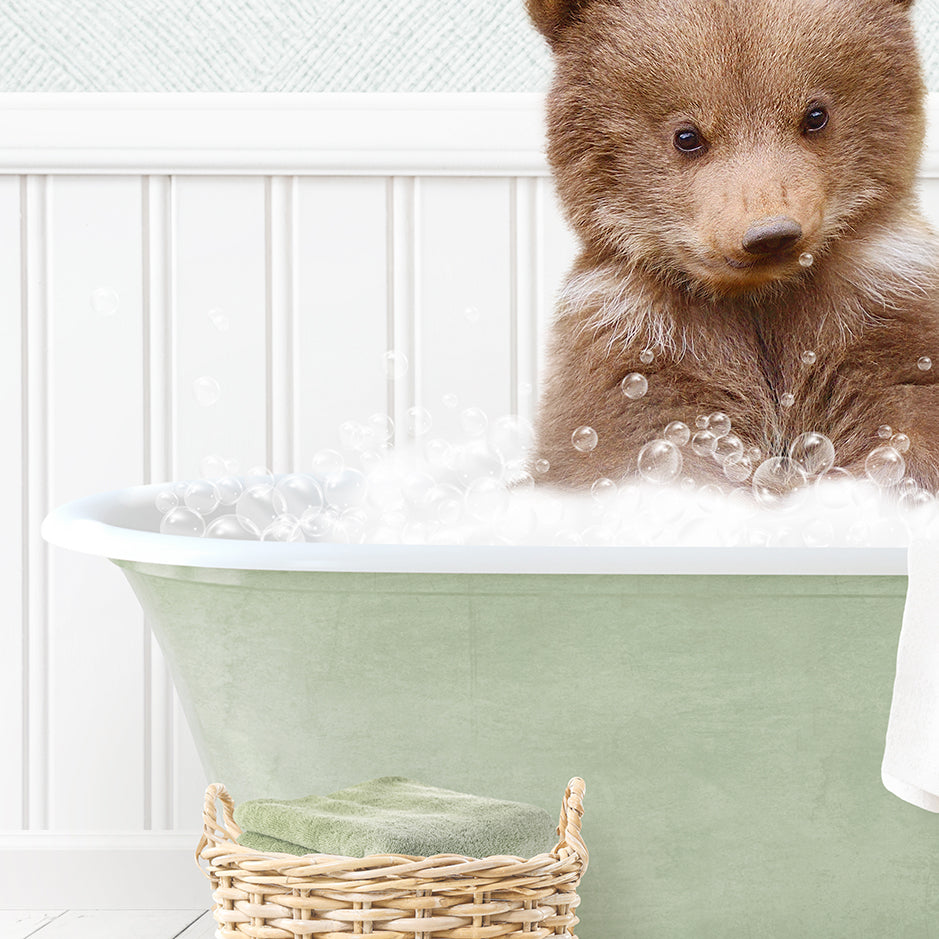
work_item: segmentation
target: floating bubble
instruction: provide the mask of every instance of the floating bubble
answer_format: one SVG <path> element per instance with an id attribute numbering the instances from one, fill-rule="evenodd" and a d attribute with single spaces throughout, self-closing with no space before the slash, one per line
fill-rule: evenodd
<path id="1" fill-rule="evenodd" d="M 836 455 L 834 446 L 829 438 L 820 433 L 812 431 L 800 434 L 793 442 L 789 448 L 788 455 L 793 460 L 803 469 L 808 476 L 815 476 L 825 473 L 833 467 Z"/>
<path id="2" fill-rule="evenodd" d="M 225 475 L 215 480 L 215 485 L 218 495 L 220 504 L 228 506 L 234 505 L 244 490 L 244 484 L 240 478 L 232 475 Z"/>
<path id="3" fill-rule="evenodd" d="M 226 514 L 218 517 L 211 521 L 205 532 L 206 537 L 234 540 L 257 540 L 260 536 L 260 532 L 246 520 L 240 518 L 234 514 Z"/>
<path id="4" fill-rule="evenodd" d="M 480 310 L 475 306 L 470 305 L 464 308 L 463 313 L 464 318 L 469 322 L 474 324 L 479 322 L 480 318 Z"/>
<path id="5" fill-rule="evenodd" d="M 303 542 L 305 539 L 297 518 L 288 514 L 281 514 L 272 523 L 265 528 L 261 534 L 261 541 L 290 542 Z"/>
<path id="6" fill-rule="evenodd" d="M 586 453 L 594 450 L 598 444 L 598 436 L 596 431 L 591 426 L 583 425 L 576 428 L 572 433 L 571 440 L 573 447 L 580 452 Z"/>
<path id="7" fill-rule="evenodd" d="M 708 428 L 709 418 L 707 415 L 698 415 L 695 420 L 695 427 L 698 429 L 703 430 Z"/>
<path id="8" fill-rule="evenodd" d="M 193 392 L 197 402 L 204 407 L 208 407 L 217 403 L 220 397 L 221 389 L 217 380 L 209 376 L 202 376 L 193 381 Z"/>
<path id="9" fill-rule="evenodd" d="M 801 253 L 798 260 L 800 265 L 806 268 L 810 267 L 814 262 L 814 258 L 812 254 L 807 252 Z"/>
<path id="10" fill-rule="evenodd" d="M 865 461 L 865 471 L 868 477 L 879 486 L 886 487 L 895 485 L 903 478 L 906 466 L 904 458 L 895 448 L 889 445 L 877 447 L 869 453 Z"/>
<path id="11" fill-rule="evenodd" d="M 799 464 L 787 457 L 772 457 L 762 462 L 753 474 L 752 485 L 755 498 L 761 505 L 778 508 L 782 506 L 790 495 L 804 486 L 807 480 L 805 472 Z"/>
<path id="12" fill-rule="evenodd" d="M 436 484 L 434 477 L 428 473 L 419 471 L 408 473 L 402 483 L 402 492 L 407 503 L 413 507 L 419 507 L 423 505 Z"/>
<path id="13" fill-rule="evenodd" d="M 708 429 L 704 429 L 696 432 L 691 438 L 691 446 L 694 453 L 700 456 L 708 456 L 714 453 L 717 445 L 718 438 Z"/>
<path id="14" fill-rule="evenodd" d="M 930 370 L 932 366 L 932 361 L 930 357 L 926 356 L 923 356 L 918 359 L 917 364 L 918 369 L 925 371 Z"/>
<path id="15" fill-rule="evenodd" d="M 179 498 L 172 486 L 158 490 L 154 500 L 155 507 L 164 514 L 179 505 Z"/>
<path id="16" fill-rule="evenodd" d="M 753 465 L 758 465 L 762 460 L 762 456 L 763 456 L 761 448 L 757 446 L 754 446 L 747 449 L 746 454 L 747 457 Z"/>
<path id="17" fill-rule="evenodd" d="M 801 355 L 801 360 L 804 364 L 809 365 L 815 364 L 817 359 L 817 355 L 814 351 L 808 350 L 804 350 Z"/>
<path id="18" fill-rule="evenodd" d="M 248 472 L 248 478 L 253 485 L 264 483 L 273 486 L 274 482 L 274 474 L 270 469 L 262 465 L 258 465 L 250 468 Z"/>
<path id="19" fill-rule="evenodd" d="M 390 350 L 384 353 L 383 359 L 386 378 L 390 380 L 403 378 L 407 373 L 409 366 L 408 358 L 404 353 L 394 350 Z"/>
<path id="20" fill-rule="evenodd" d="M 340 442 L 344 448 L 355 451 L 360 451 L 364 449 L 367 443 L 366 427 L 358 422 L 349 420 L 342 423 L 339 428 Z"/>
<path id="21" fill-rule="evenodd" d="M 463 512 L 463 493 L 458 487 L 448 484 L 440 484 L 434 486 L 427 494 L 426 498 L 433 519 L 441 525 L 455 525 L 460 519 Z"/>
<path id="22" fill-rule="evenodd" d="M 893 430 L 891 426 L 886 424 L 878 426 L 876 433 L 877 437 L 885 440 L 889 440 L 893 434 Z"/>
<path id="23" fill-rule="evenodd" d="M 485 412 L 481 409 L 477 407 L 468 407 L 461 412 L 461 425 L 464 433 L 471 437 L 478 437 L 485 433 L 488 426 L 488 418 Z"/>
<path id="24" fill-rule="evenodd" d="M 92 291 L 90 299 L 91 306 L 94 312 L 102 316 L 111 316 L 115 314 L 119 305 L 119 296 L 117 292 L 111 288 L 100 287 Z"/>
<path id="25" fill-rule="evenodd" d="M 351 468 L 346 468 L 327 476 L 323 489 L 325 497 L 329 505 L 341 511 L 347 509 L 360 506 L 366 500 L 367 490 L 367 479 L 361 471 Z"/>
<path id="26" fill-rule="evenodd" d="M 890 445 L 899 452 L 903 453 L 908 451 L 911 445 L 910 438 L 905 434 L 899 432 L 892 435 L 889 441 Z"/>
<path id="27" fill-rule="evenodd" d="M 386 443 L 392 440 L 394 432 L 394 421 L 387 413 L 377 412 L 369 416 L 367 424 L 370 429 L 379 443 Z"/>
<path id="28" fill-rule="evenodd" d="M 780 402 L 781 406 L 788 408 L 792 406 L 795 402 L 795 397 L 792 393 L 783 393 L 780 397 Z"/>
<path id="29" fill-rule="evenodd" d="M 222 457 L 218 455 L 210 455 L 205 457 L 200 461 L 199 468 L 200 475 L 204 479 L 216 479 L 227 474 L 226 460 Z"/>
<path id="30" fill-rule="evenodd" d="M 338 452 L 331 449 L 324 449 L 317 452 L 312 459 L 312 470 L 320 478 L 329 476 L 342 470 L 344 463 L 344 457 Z"/>
<path id="31" fill-rule="evenodd" d="M 594 481 L 591 487 L 591 494 L 595 499 L 602 500 L 615 495 L 618 491 L 618 487 L 614 481 L 606 477 L 601 477 Z"/>
<path id="32" fill-rule="evenodd" d="M 453 446 L 446 439 L 437 437 L 428 440 L 424 446 L 424 454 L 426 459 L 433 467 L 440 468 L 450 467 L 452 465 L 454 453 Z"/>
<path id="33" fill-rule="evenodd" d="M 425 408 L 418 406 L 414 406 L 409 409 L 407 413 L 408 421 L 408 431 L 411 437 L 419 437 L 425 435 L 430 431 L 432 424 L 432 417 L 429 411 Z"/>
<path id="34" fill-rule="evenodd" d="M 680 421 L 672 421 L 664 428 L 664 438 L 677 446 L 684 446 L 689 442 L 691 434 L 690 429 L 686 424 Z"/>
<path id="35" fill-rule="evenodd" d="M 203 516 L 209 514 L 215 510 L 220 502 L 218 490 L 212 482 L 207 480 L 200 480 L 191 483 L 187 488 L 184 499 L 186 506 L 193 511 Z"/>
<path id="36" fill-rule="evenodd" d="M 535 460 L 533 465 L 536 472 L 542 475 L 546 474 L 550 468 L 550 464 L 549 460 L 542 458 Z"/>
<path id="37" fill-rule="evenodd" d="M 743 454 L 741 449 L 740 453 L 728 457 L 722 461 L 722 471 L 725 477 L 734 482 L 740 483 L 749 478 L 752 472 L 752 462 Z M 726 441 L 726 437 L 721 439 Z"/>
<path id="38" fill-rule="evenodd" d="M 641 477 L 647 481 L 658 485 L 672 482 L 680 475 L 683 464 L 682 454 L 676 445 L 664 439 L 657 439 L 646 444 L 640 449 L 637 460 L 638 471 Z"/>
<path id="39" fill-rule="evenodd" d="M 339 514 L 335 509 L 328 509 L 312 516 L 299 518 L 299 526 L 307 541 L 320 542 L 332 540 L 335 535 L 342 535 L 336 531 Z"/>
<path id="40" fill-rule="evenodd" d="M 163 516 L 160 525 L 160 533 L 167 534 L 202 537 L 205 533 L 205 522 L 199 514 L 184 506 L 177 506 L 169 509 Z"/>
<path id="41" fill-rule="evenodd" d="M 224 332 L 228 331 L 230 324 L 229 319 L 220 308 L 213 308 L 208 311 L 207 316 L 214 327 L 220 332 Z"/>
<path id="42" fill-rule="evenodd" d="M 635 400 L 645 395 L 648 389 L 648 382 L 645 376 L 640 373 L 633 372 L 626 375 L 622 380 L 620 386 L 623 395 L 629 399 Z"/>
<path id="43" fill-rule="evenodd" d="M 650 364 L 654 359 L 654 352 L 651 348 L 646 348 L 640 353 L 639 358 L 641 363 L 646 364 Z"/>
<path id="44" fill-rule="evenodd" d="M 322 488 L 318 482 L 312 475 L 304 474 L 291 474 L 282 477 L 275 483 L 275 489 L 283 497 L 286 513 L 298 519 L 308 512 L 317 512 L 322 510 L 324 503 L 324 496 Z"/>
<path id="45" fill-rule="evenodd" d="M 272 485 L 261 483 L 246 488 L 235 504 L 235 514 L 246 523 L 262 532 L 280 515 L 286 513 L 286 504 L 282 495 Z"/>
<path id="46" fill-rule="evenodd" d="M 722 464 L 728 461 L 737 461 L 744 458 L 744 445 L 738 436 L 728 433 L 718 438 L 715 448 L 712 455 L 716 461 Z"/>
<path id="47" fill-rule="evenodd" d="M 456 408 L 458 406 L 459 400 L 457 395 L 453 393 L 445 393 L 442 397 L 442 402 L 445 407 L 452 409 Z"/>
<path id="48" fill-rule="evenodd" d="M 725 413 L 718 411 L 708 415 L 707 429 L 716 437 L 720 438 L 730 433 L 731 427 L 731 420 Z"/>

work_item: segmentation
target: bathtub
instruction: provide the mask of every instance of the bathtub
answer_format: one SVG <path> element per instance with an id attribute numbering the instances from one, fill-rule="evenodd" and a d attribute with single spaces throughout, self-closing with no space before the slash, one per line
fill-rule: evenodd
<path id="1" fill-rule="evenodd" d="M 584 832 L 592 863 L 582 886 L 580 939 L 631 937 L 934 937 L 939 931 L 939 870 L 935 819 L 883 790 L 879 775 L 905 591 L 905 554 L 902 549 L 451 547 L 286 544 L 219 541 L 156 534 L 155 487 L 140 487 L 74 501 L 46 518 L 42 534 L 57 545 L 110 558 L 123 569 L 164 651 L 210 780 L 225 782 L 237 800 L 325 792 L 379 775 L 402 774 L 442 786 L 536 803 L 553 812 L 566 779 L 581 774 L 588 783 Z"/>

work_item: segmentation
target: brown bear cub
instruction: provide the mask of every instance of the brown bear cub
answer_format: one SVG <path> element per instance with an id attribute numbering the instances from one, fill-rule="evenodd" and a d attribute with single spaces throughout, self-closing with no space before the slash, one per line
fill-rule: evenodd
<path id="1" fill-rule="evenodd" d="M 561 202 L 583 248 L 562 291 L 536 430 L 536 458 L 550 462 L 544 481 L 569 487 L 636 474 L 638 450 L 676 420 L 695 430 L 696 417 L 718 411 L 727 415 L 750 460 L 725 474 L 716 458 L 683 447 L 684 475 L 740 480 L 763 458 L 786 455 L 795 437 L 808 430 L 826 435 L 836 447 L 836 464 L 861 476 L 882 424 L 909 437 L 905 475 L 934 490 L 939 482 L 939 244 L 919 211 L 913 185 L 924 138 L 924 91 L 907 1 L 887 0 L 528 0 L 530 15 L 555 52 L 556 76 L 548 100 L 549 156 Z M 642 373 L 649 385 L 642 397 L 626 397 L 620 383 L 629 373 Z M 585 424 L 598 434 L 595 449 L 573 447 L 572 432 Z"/>

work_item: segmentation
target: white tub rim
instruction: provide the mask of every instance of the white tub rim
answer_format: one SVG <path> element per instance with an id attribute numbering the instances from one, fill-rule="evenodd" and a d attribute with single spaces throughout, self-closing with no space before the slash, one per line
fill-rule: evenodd
<path id="1" fill-rule="evenodd" d="M 51 512 L 42 523 L 42 537 L 55 546 L 110 559 L 177 566 L 241 570 L 318 572 L 536 574 L 769 575 L 905 576 L 907 572 L 907 548 L 898 547 L 755 547 L 396 545 L 236 541 L 162 534 L 133 527 L 155 517 L 154 497 L 166 484 L 161 483 L 114 490 L 70 501 Z"/>

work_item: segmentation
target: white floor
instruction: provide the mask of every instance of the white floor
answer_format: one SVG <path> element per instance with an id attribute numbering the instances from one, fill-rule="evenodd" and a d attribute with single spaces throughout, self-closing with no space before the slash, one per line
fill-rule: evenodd
<path id="1" fill-rule="evenodd" d="M 158 911 L 104 911 L 0 911 L 0 939 L 76 939 L 214 939 L 215 923 L 210 913 L 198 910 Z"/>

